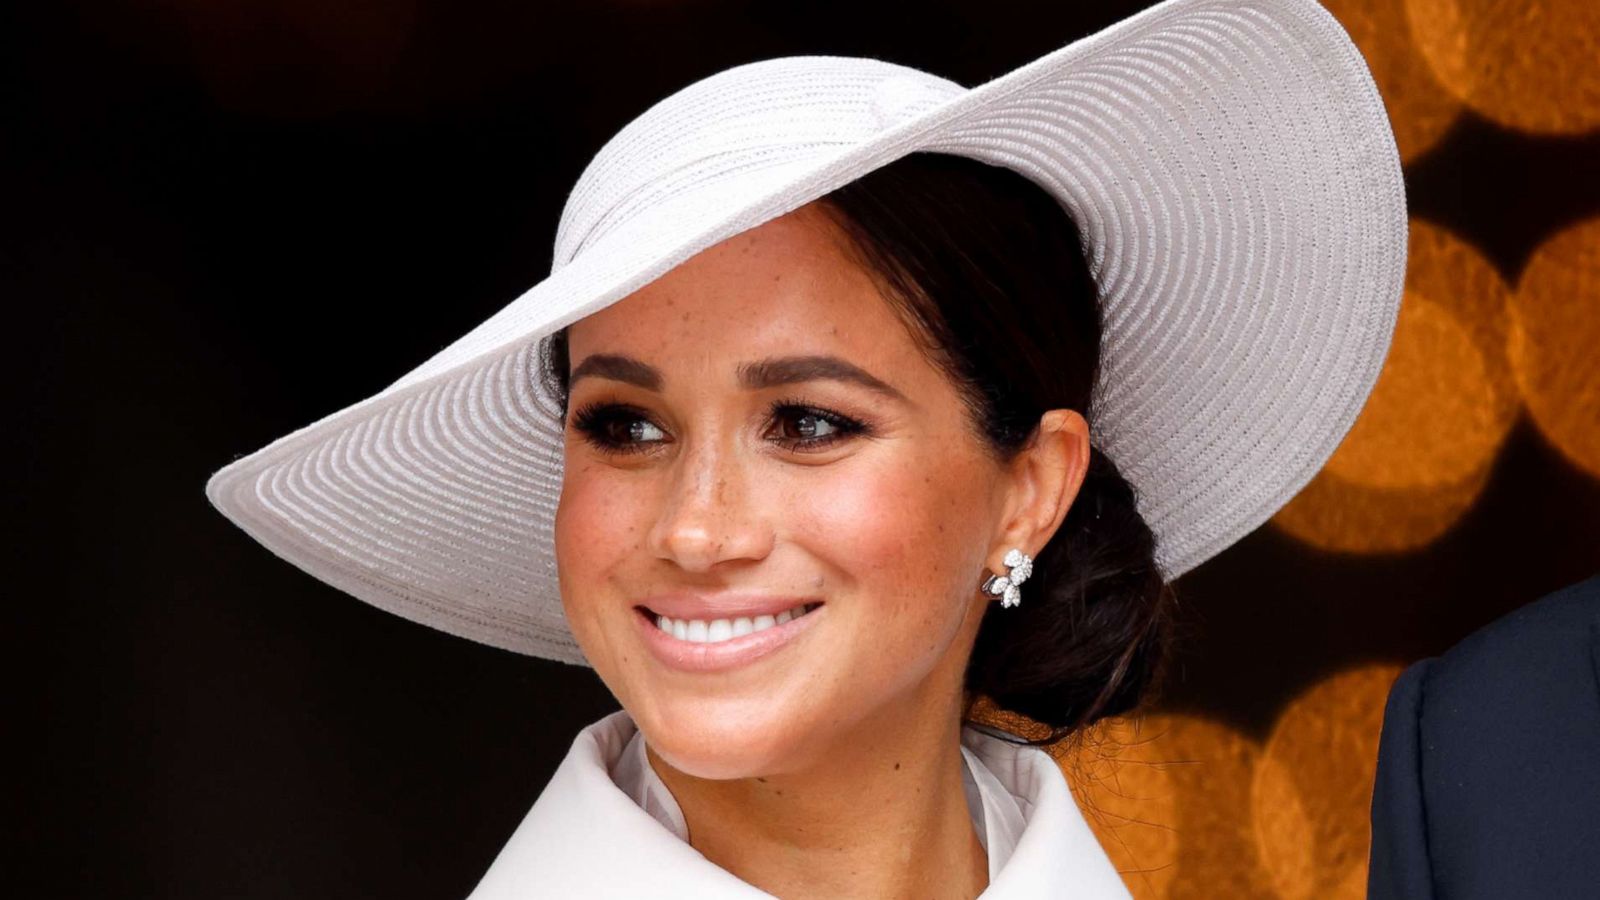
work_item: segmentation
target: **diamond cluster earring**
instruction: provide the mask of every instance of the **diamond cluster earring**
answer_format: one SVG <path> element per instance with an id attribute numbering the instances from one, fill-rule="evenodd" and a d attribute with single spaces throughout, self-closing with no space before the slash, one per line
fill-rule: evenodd
<path id="1" fill-rule="evenodd" d="M 982 590 L 992 596 L 1002 597 L 1001 607 L 1014 607 L 1020 603 L 1019 585 L 1025 581 L 1032 573 L 1032 558 L 1018 548 L 1013 548 L 1007 552 L 1003 561 L 1008 570 L 1006 575 L 990 575 L 983 583 Z"/>

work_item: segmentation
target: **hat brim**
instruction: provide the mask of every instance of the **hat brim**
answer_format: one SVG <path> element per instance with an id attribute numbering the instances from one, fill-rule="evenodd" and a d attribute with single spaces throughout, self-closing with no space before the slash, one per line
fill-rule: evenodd
<path id="1" fill-rule="evenodd" d="M 1384 108 L 1365 62 L 1336 20 L 1313 0 L 1168 0 L 968 91 L 907 101 L 907 113 L 867 138 L 722 182 L 702 198 L 691 221 L 672 207 L 631 219 L 563 262 L 545 280 L 382 392 L 296 431 L 214 473 L 205 490 L 216 508 L 271 551 L 325 582 L 389 612 L 490 645 L 568 663 L 587 664 L 562 615 L 552 527 L 561 484 L 563 442 L 559 406 L 538 388 L 538 343 L 553 332 L 637 290 L 702 250 L 794 209 L 913 151 L 955 153 L 1018 170 L 1052 192 L 1080 225 L 1107 319 L 1094 439 L 1134 484 L 1165 577 L 1176 578 L 1259 526 L 1312 478 L 1344 437 L 1373 387 L 1389 347 L 1404 281 L 1407 223 L 1399 157 Z"/>

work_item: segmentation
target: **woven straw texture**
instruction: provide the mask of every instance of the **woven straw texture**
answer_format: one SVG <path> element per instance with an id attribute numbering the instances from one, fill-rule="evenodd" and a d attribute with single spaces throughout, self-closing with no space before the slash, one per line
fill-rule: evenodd
<path id="1" fill-rule="evenodd" d="M 364 601 L 430 626 L 519 653 L 585 665 L 562 615 L 551 531 L 563 473 L 560 410 L 537 378 L 539 342 L 554 331 L 627 295 L 709 246 L 783 214 L 912 151 L 958 154 L 1017 170 L 1049 190 L 1079 222 L 1108 319 L 1094 439 L 1135 484 L 1167 578 L 1179 576 L 1259 526 L 1314 476 L 1352 424 L 1383 366 L 1398 309 L 1406 260 L 1406 211 L 1399 159 L 1387 116 L 1364 61 L 1339 24 L 1313 0 L 1169 0 L 970 90 L 929 73 L 873 59 L 811 56 L 767 60 L 726 70 L 682 89 L 641 114 L 602 148 L 575 185 L 560 220 L 551 275 L 376 396 L 334 413 L 213 474 L 206 493 L 220 511 L 280 557 Z"/>

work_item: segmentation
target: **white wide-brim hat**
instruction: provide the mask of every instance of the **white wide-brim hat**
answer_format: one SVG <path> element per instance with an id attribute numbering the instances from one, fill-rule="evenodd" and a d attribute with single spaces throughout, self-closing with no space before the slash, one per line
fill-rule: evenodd
<path id="1" fill-rule="evenodd" d="M 613 137 L 584 170 L 560 216 L 551 275 L 377 395 L 314 422 L 215 472 L 205 490 L 215 507 L 277 555 L 362 600 L 424 624 L 508 650 L 586 665 L 565 620 L 558 592 L 552 527 L 564 470 L 561 407 L 539 378 L 540 342 L 558 329 L 618 301 L 713 244 L 795 209 L 913 151 L 949 153 L 1016 170 L 1052 193 L 1079 225 L 1104 309 L 1103 359 L 1091 437 L 1134 485 L 1166 578 L 1178 577 L 1260 525 L 1311 479 L 1345 436 L 1374 385 L 1390 343 L 1404 282 L 1407 224 L 1401 168 L 1389 121 L 1366 63 L 1337 21 L 1314 0 L 1168 0 L 972 89 L 915 69 L 865 57 L 797 56 L 739 65 L 696 82 L 652 106 Z"/>

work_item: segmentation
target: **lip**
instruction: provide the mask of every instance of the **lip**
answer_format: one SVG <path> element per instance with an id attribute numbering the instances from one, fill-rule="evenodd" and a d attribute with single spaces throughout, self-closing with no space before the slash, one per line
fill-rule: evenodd
<path id="1" fill-rule="evenodd" d="M 806 614 L 770 628 L 717 643 L 703 643 L 681 640 L 659 628 L 652 613 L 637 607 L 633 610 L 633 617 L 642 631 L 642 640 L 659 662 L 671 669 L 692 673 L 709 673 L 726 671 L 750 664 L 773 653 L 802 636 L 813 627 L 818 616 L 824 613 L 827 604 L 822 604 Z M 735 616 L 718 615 L 713 618 L 731 618 Z"/>

